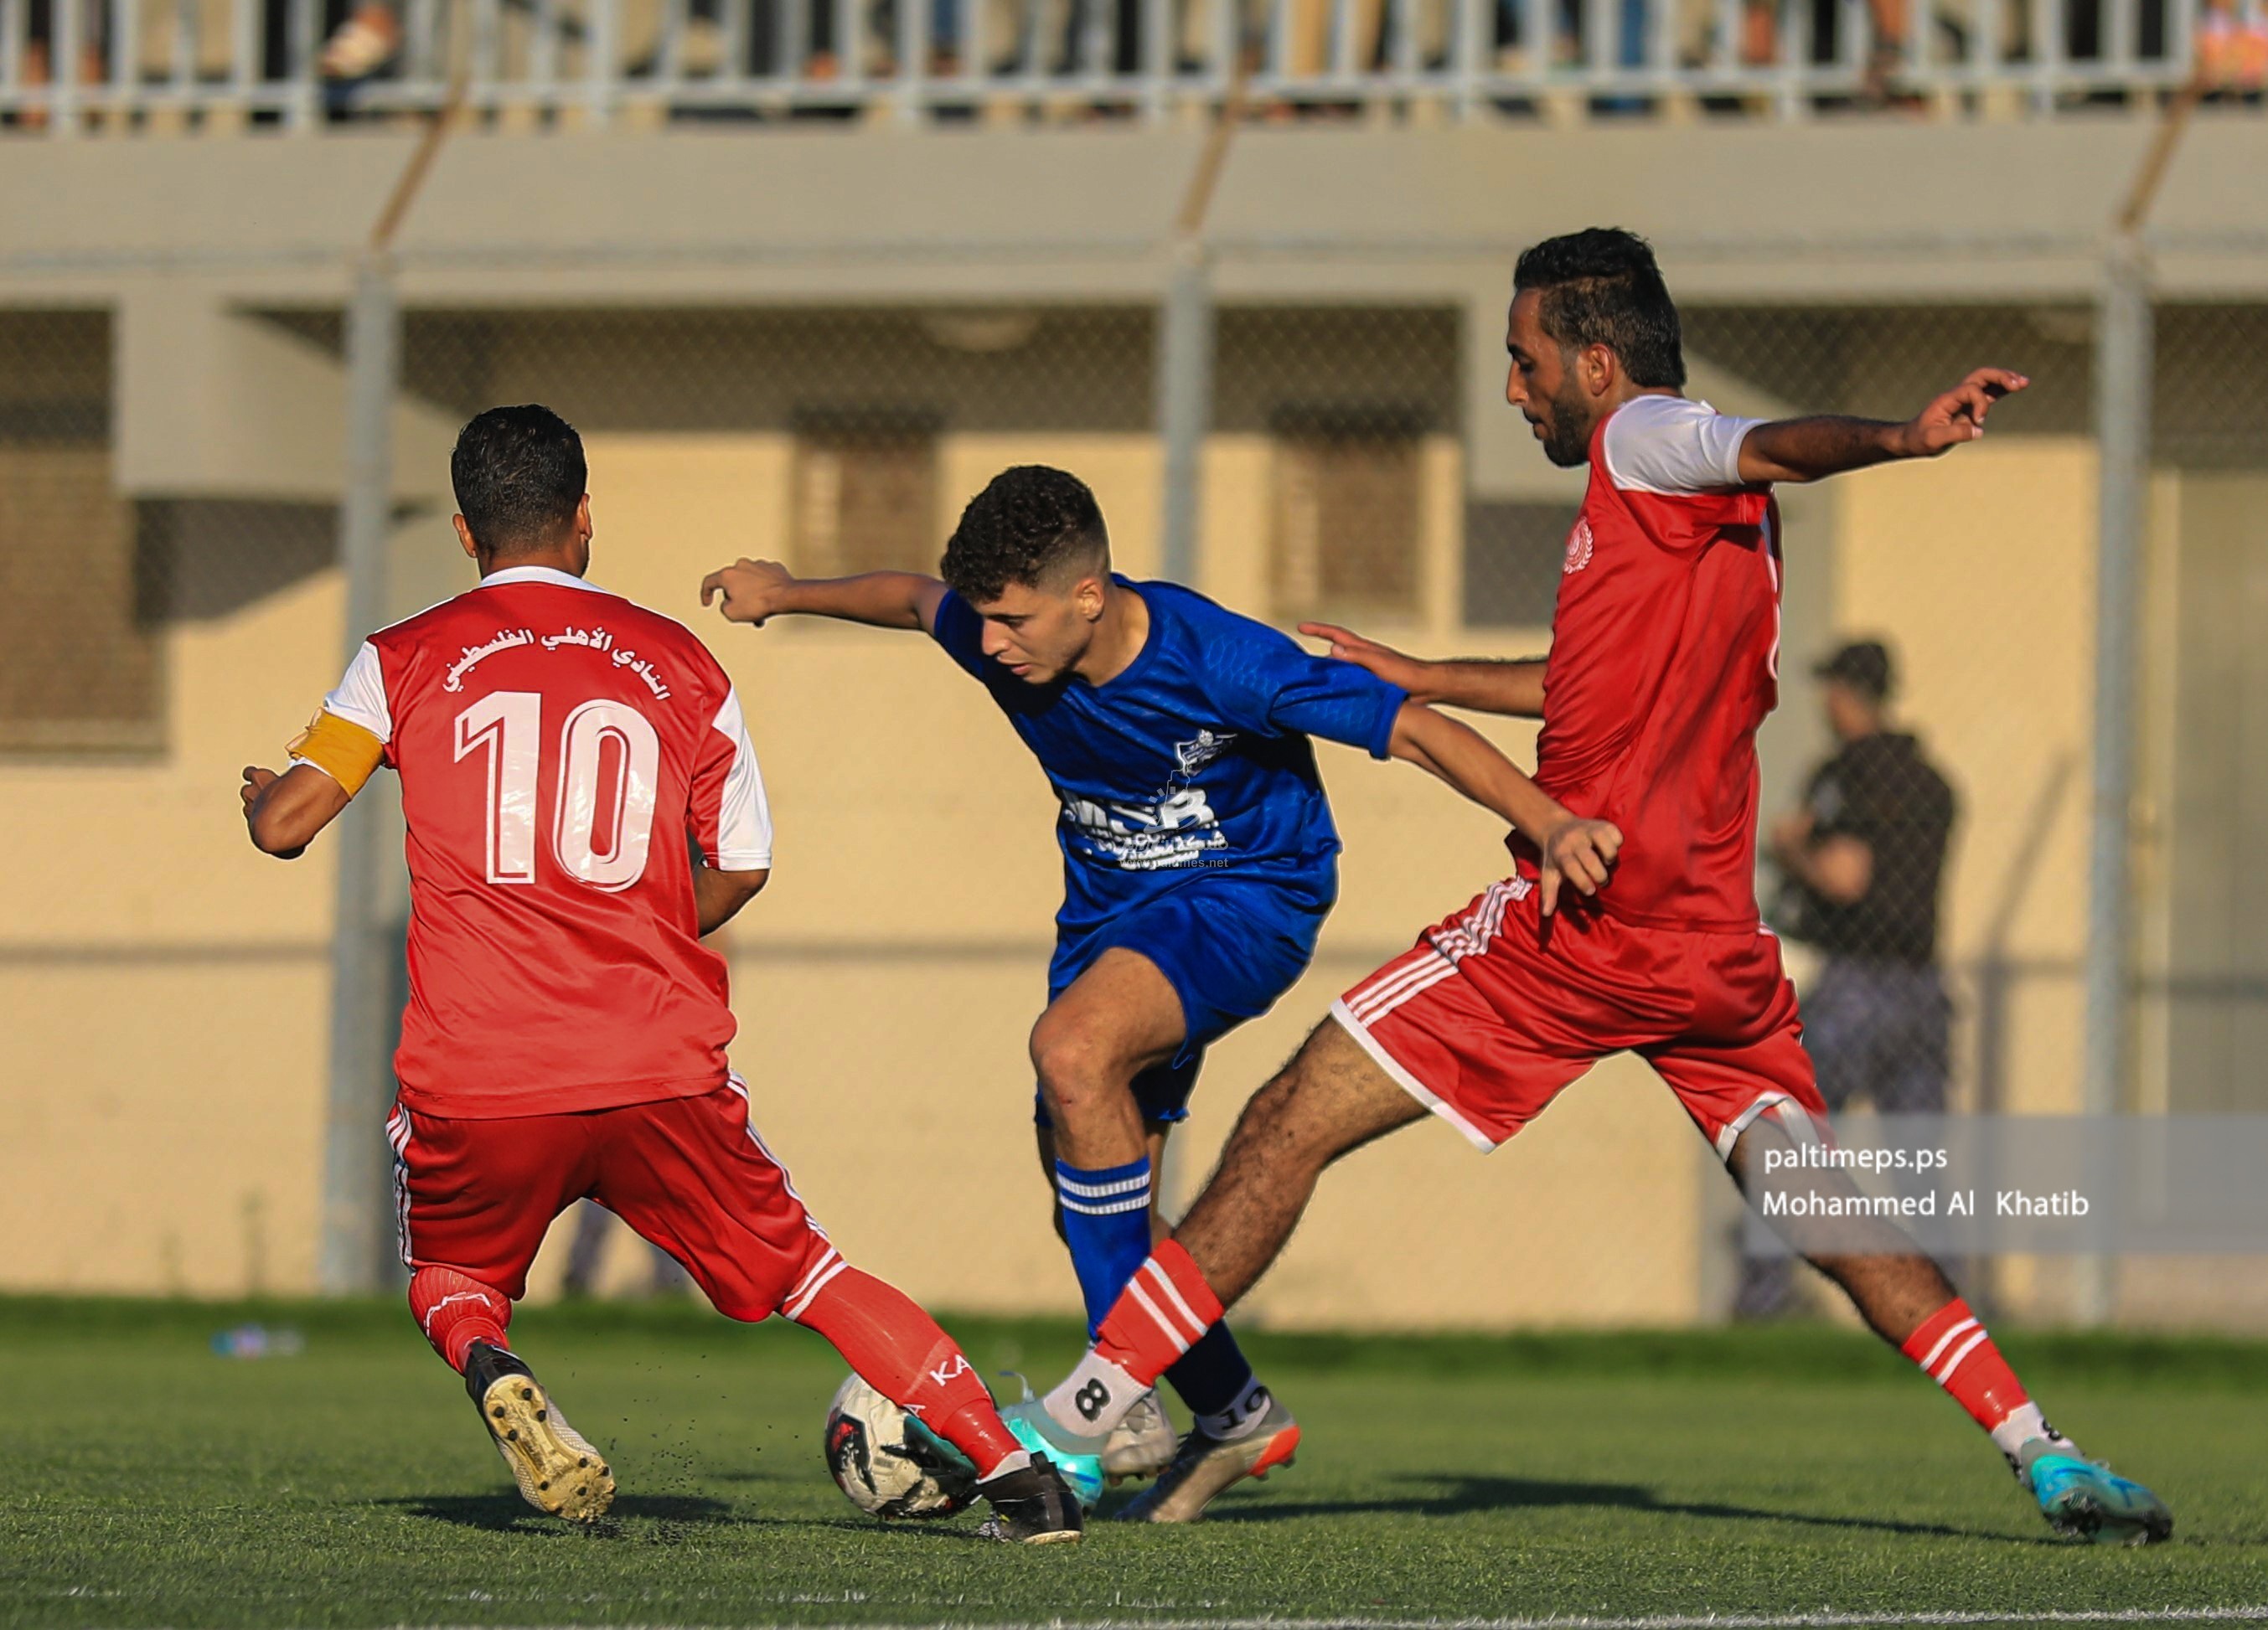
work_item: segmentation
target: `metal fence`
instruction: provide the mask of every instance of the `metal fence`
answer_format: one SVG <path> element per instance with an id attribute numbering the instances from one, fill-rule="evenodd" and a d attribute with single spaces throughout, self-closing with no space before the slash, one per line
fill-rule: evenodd
<path id="1" fill-rule="evenodd" d="M 240 128 L 248 121 L 314 130 L 331 120 L 441 106 L 459 84 L 466 105 L 509 126 L 562 121 L 840 119 L 877 114 L 914 121 L 1160 118 L 1221 101 L 1241 78 L 1263 116 L 1707 115 L 1795 117 L 1859 108 L 1961 114 L 2050 114 L 2143 102 L 2200 74 L 2221 98 L 2257 104 L 2268 61 L 2268 8 L 2262 0 L 0 0 L 0 119 L 18 132 Z"/>
<path id="2" fill-rule="evenodd" d="M 2088 1068 L 2089 976 L 2106 955 L 2119 999 L 2096 1062 L 2115 1109 L 2268 1112 L 2255 1062 L 2268 1044 L 2268 392 L 2256 370 L 2268 307 L 2191 304 L 2149 306 L 2141 399 L 2106 403 L 2101 309 L 2048 303 L 1984 306 L 1692 305 L 1685 312 L 1693 393 L 1742 414 L 1837 411 L 1897 417 L 1981 362 L 2021 367 L 2035 385 L 1999 413 L 1986 444 L 1935 465 L 1790 492 L 1785 705 L 1766 741 L 1767 836 L 1759 889 L 1801 971 L 1816 1061 L 1837 1107 L 2003 1112 L 2067 1107 Z M 359 438 L 342 477 L 147 487 L 119 461 L 119 419 L 152 406 L 122 398 L 106 310 L 0 310 L 0 777 L 103 763 L 126 776 L 210 758 L 214 718 L 227 714 L 232 753 L 256 712 L 313 701 L 254 694 L 262 646 L 240 631 L 336 570 L 343 512 L 364 575 L 310 671 L 329 667 L 346 637 L 450 590 L 441 448 L 461 419 L 493 401 L 546 400 L 587 437 L 610 577 L 670 588 L 733 553 L 775 556 L 809 574 L 932 565 L 960 504 L 998 467 L 1029 459 L 1068 465 L 1097 487 L 1130 570 L 1160 571 L 1171 562 L 1159 309 L 1147 305 L 395 310 L 384 288 L 360 312 L 267 307 L 240 319 L 298 361 Z M 1477 419 L 1459 307 L 1224 305 L 1212 312 L 1188 572 L 1223 600 L 1282 624 L 1329 616 L 1432 653 L 1531 651 L 1544 645 L 1576 492 L 1549 480 L 1486 491 L 1471 476 L 1476 439 L 1520 434 L 1509 410 Z M 377 817 L 341 876 L 336 988 L 364 998 L 335 1017 L 327 1281 L 364 1283 L 381 1257 L 386 1209 L 376 1139 L 400 927 Z M 2132 672 L 2101 672 L 2105 421 L 2146 423 L 2132 591 L 2112 593 L 2131 635 Z M 2105 695 L 2132 754 L 2110 874 L 2100 865 Z M 780 646 L 815 685 L 841 683 L 822 641 Z M 881 782 L 850 767 L 826 794 L 852 806 Z M 43 938 L 18 924 L 11 966 L 41 965 Z M 2116 943 L 2102 943 L 2104 879 L 2116 878 Z M 304 973 L 320 981 L 327 951 L 307 941 Z M 1855 886 L 1829 857 L 1864 851 Z"/>

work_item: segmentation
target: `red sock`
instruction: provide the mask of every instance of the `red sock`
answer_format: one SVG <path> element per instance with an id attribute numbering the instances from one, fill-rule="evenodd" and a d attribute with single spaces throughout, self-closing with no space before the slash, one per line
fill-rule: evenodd
<path id="1" fill-rule="evenodd" d="M 436 1351 L 455 1369 L 462 1373 L 470 1344 L 482 1340 L 500 1347 L 509 1347 L 504 1335 L 512 1313 L 512 1302 L 502 1292 L 453 1270 L 430 1267 L 417 1271 L 410 1281 L 408 1296 L 410 1311 Z"/>
<path id="2" fill-rule="evenodd" d="M 2029 1397 L 1964 1300 L 1957 1297 L 1922 1323 L 1900 1350 L 1923 1369 L 1990 1434 L 2029 1401 Z"/>
<path id="3" fill-rule="evenodd" d="M 1171 1238 L 1159 1245 L 1130 1281 L 1100 1327 L 1094 1348 L 1096 1356 L 1115 1365 L 1142 1385 L 1151 1385 L 1223 1317 L 1224 1309 L 1189 1253 Z"/>
<path id="4" fill-rule="evenodd" d="M 990 1393 L 957 1344 L 914 1302 L 887 1283 L 844 1264 L 814 1289 L 790 1297 L 792 1319 L 824 1337 L 865 1381 L 968 1456 L 983 1479 L 992 1475 L 1008 1457 L 1026 1451 L 1000 1420 Z"/>

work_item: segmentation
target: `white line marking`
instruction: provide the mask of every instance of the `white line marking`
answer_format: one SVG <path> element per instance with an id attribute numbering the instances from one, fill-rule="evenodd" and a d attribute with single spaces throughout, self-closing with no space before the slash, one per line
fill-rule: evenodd
<path id="1" fill-rule="evenodd" d="M 1826 1612 L 1806 1613 L 1723 1613 L 1602 1616 L 1575 1614 L 1506 1618 L 1329 1618 L 1108 1619 L 987 1622 L 980 1619 L 878 1625 L 808 1626 L 804 1630 L 964 1630 L 975 1625 L 985 1630 L 1835 1630 L 1878 1626 L 1963 1626 L 2016 1624 L 2124 1625 L 2268 1622 L 2268 1604 L 2227 1607 L 2058 1611 Z M 666 1626 L 644 1626 L 640 1630 L 667 1630 Z"/>

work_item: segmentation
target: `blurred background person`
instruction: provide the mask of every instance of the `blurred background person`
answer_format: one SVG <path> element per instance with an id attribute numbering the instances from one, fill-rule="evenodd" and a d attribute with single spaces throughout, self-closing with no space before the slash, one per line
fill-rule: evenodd
<path id="1" fill-rule="evenodd" d="M 585 1298 L 596 1293 L 608 1242 L 617 1224 L 614 1214 L 596 1202 L 584 1200 L 575 1210 L 575 1229 L 561 1290 L 569 1298 Z M 665 1252 L 641 1239 L 640 1245 L 649 1259 L 646 1281 L 630 1293 L 652 1296 L 688 1295 L 692 1282 L 683 1267 Z"/>
<path id="2" fill-rule="evenodd" d="M 1944 861 L 1956 812 L 1955 795 L 1912 734 L 1890 729 L 1887 710 L 1896 681 L 1892 657 L 1882 642 L 1868 640 L 1845 644 L 1816 666 L 1826 717 L 1839 746 L 1810 776 L 1802 806 L 1773 824 L 1769 851 L 1782 880 L 1769 918 L 1778 930 L 1822 952 L 1821 966 L 1800 995 L 1804 1043 L 1814 1061 L 1822 1098 L 1836 1114 L 1862 1098 L 1881 1114 L 1940 1115 L 1948 1104 L 1950 1005 L 1938 964 L 1940 892 Z M 1790 1258 L 1775 1255 L 1745 1260 L 1734 1316 L 1764 1318 L 1786 1311 L 1795 1297 Z"/>

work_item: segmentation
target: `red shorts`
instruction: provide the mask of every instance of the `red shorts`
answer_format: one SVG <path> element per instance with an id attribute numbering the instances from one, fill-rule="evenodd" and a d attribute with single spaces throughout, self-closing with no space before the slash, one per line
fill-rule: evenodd
<path id="1" fill-rule="evenodd" d="M 1767 932 L 1690 933 L 1627 924 L 1598 909 L 1562 909 L 1544 929 L 1534 884 L 1519 877 L 1493 885 L 1467 908 L 1426 931 L 1416 948 L 1349 990 L 1331 1009 L 1336 1018 L 1402 1086 L 1485 1150 L 1501 1145 L 1602 1056 L 1635 1051 L 1658 1071 L 1723 1157 L 1757 1115 L 1774 1112 L 1799 1140 L 1823 1128 L 1825 1112 L 1802 1041 L 1795 993 L 1782 967 L 1778 941 Z"/>
<path id="2" fill-rule="evenodd" d="M 755 1323 L 778 1311 L 793 1318 L 842 1263 L 752 1125 L 746 1085 L 736 1077 L 711 1093 L 602 1110 L 497 1119 L 446 1119 L 396 1105 L 389 1121 L 402 1259 L 407 1267 L 453 1268 L 517 1300 L 525 1293 L 528 1268 L 555 1217 L 580 1198 L 596 1200 L 682 1265 L 722 1313 Z"/>

